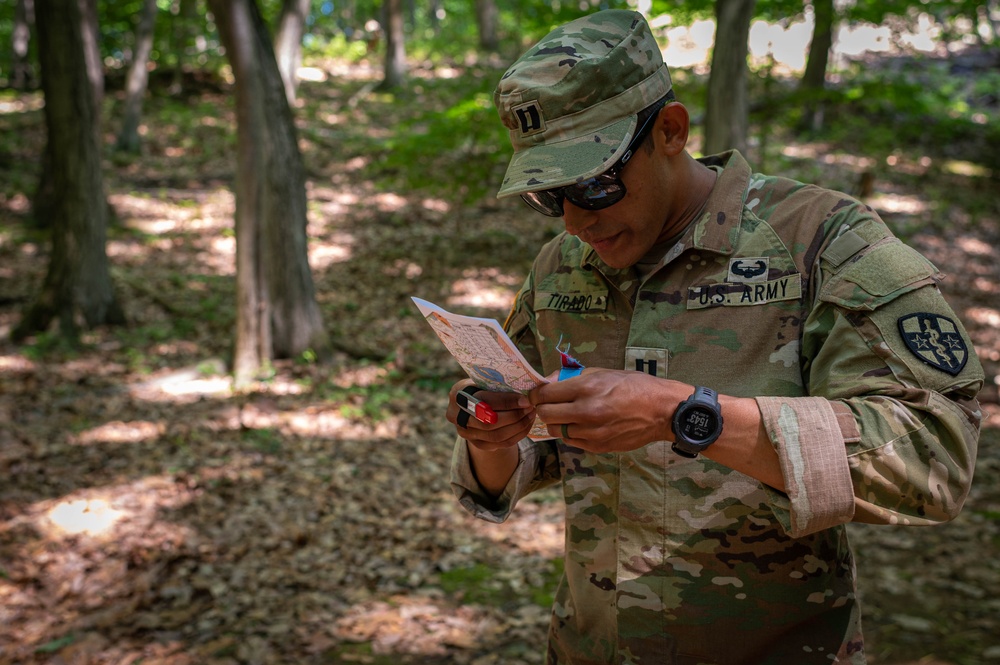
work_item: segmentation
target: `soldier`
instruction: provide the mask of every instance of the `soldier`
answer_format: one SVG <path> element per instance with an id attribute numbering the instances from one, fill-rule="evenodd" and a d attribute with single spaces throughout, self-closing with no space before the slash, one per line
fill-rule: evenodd
<path id="1" fill-rule="evenodd" d="M 566 506 L 565 573 L 552 610 L 547 663 L 715 663 L 865 663 L 854 567 L 844 525 L 850 521 L 919 526 L 947 521 L 961 510 L 973 474 L 981 415 L 976 398 L 984 376 L 964 328 L 937 289 L 942 276 L 927 260 L 895 238 L 873 209 L 841 193 L 753 171 L 737 151 L 695 159 L 686 151 L 690 116 L 674 98 L 668 71 L 646 21 L 636 12 L 609 9 L 556 28 L 512 65 L 498 84 L 494 99 L 515 150 L 498 196 L 520 195 L 537 212 L 562 219 L 566 230 L 541 249 L 505 325 L 526 358 L 553 380 L 528 394 L 478 392 L 499 415 L 496 425 L 473 420 L 452 401 L 446 416 L 458 429 L 451 483 L 462 505 L 480 518 L 501 523 L 524 495 L 560 482 Z M 526 436 L 537 414 L 553 438 L 539 441 Z M 573 355 L 586 369 L 563 368 L 563 351 Z"/>

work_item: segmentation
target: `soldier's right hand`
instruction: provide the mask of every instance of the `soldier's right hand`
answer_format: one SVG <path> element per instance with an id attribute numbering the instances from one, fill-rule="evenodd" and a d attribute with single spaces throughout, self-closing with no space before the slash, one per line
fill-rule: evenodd
<path id="1" fill-rule="evenodd" d="M 481 390 L 475 393 L 475 398 L 488 404 L 497 415 L 497 423 L 489 424 L 471 416 L 459 406 L 456 397 L 459 391 L 474 385 L 471 380 L 463 380 L 455 384 L 451 389 L 446 417 L 456 428 L 457 434 L 471 445 L 483 451 L 494 451 L 514 446 L 530 432 L 535 418 L 535 410 L 526 396 L 511 392 L 493 392 Z"/>

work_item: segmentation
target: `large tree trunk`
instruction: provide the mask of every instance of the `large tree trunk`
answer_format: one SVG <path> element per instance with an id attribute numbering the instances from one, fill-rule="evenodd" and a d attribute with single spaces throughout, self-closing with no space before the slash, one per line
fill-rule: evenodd
<path id="1" fill-rule="evenodd" d="M 87 67 L 85 18 L 77 0 L 38 0 L 36 14 L 42 81 L 45 100 L 45 118 L 48 131 L 47 158 L 53 190 L 59 194 L 51 202 L 52 249 L 48 271 L 39 298 L 28 310 L 13 335 L 16 340 L 47 329 L 54 318 L 58 318 L 63 334 L 75 336 L 81 326 L 124 323 L 124 316 L 113 290 L 105 248 L 107 204 L 104 194 L 100 149 L 98 140 L 99 112 Z"/>
<path id="2" fill-rule="evenodd" d="M 390 90 L 402 86 L 405 81 L 407 69 L 406 60 L 402 0 L 385 0 L 382 7 L 384 32 L 386 36 L 386 49 L 384 63 L 384 75 L 383 80 L 379 87 L 384 90 Z"/>
<path id="3" fill-rule="evenodd" d="M 12 57 L 11 86 L 19 90 L 25 90 L 31 87 L 33 77 L 29 57 L 29 50 L 31 34 L 31 27 L 34 23 L 34 0 L 17 0 L 15 7 L 14 21 L 12 35 Z"/>
<path id="4" fill-rule="evenodd" d="M 143 6 L 135 34 L 135 44 L 132 61 L 129 68 L 126 81 L 126 96 L 122 123 L 115 148 L 121 151 L 133 153 L 139 152 L 140 140 L 138 129 L 141 120 L 143 101 L 146 93 L 148 81 L 148 64 L 153 44 L 154 29 L 157 11 L 157 0 L 144 0 Z"/>
<path id="5" fill-rule="evenodd" d="M 749 28 L 756 0 L 718 0 L 716 7 L 717 26 L 707 93 L 704 154 L 711 154 L 731 149 L 746 151 L 747 144 L 749 109 L 747 90 L 747 61 Z"/>
<path id="6" fill-rule="evenodd" d="M 275 38 L 274 48 L 278 66 L 284 83 L 286 95 L 289 104 L 294 104 L 297 93 L 298 78 L 297 71 L 301 63 L 301 47 L 312 0 L 283 0 L 282 10 Z"/>
<path id="7" fill-rule="evenodd" d="M 307 257 L 305 176 L 292 116 L 265 24 L 254 0 L 209 0 L 235 77 L 237 129 L 238 133 L 235 222 L 237 241 L 237 320 L 233 371 L 238 385 L 251 381 L 272 358 L 297 356 L 310 349 L 325 356 L 330 344 L 324 330 Z"/>
<path id="8" fill-rule="evenodd" d="M 89 81 L 95 111 L 92 115 L 91 127 L 99 146 L 101 142 L 101 111 L 104 93 L 104 78 L 97 40 L 98 28 L 96 8 L 96 0 L 78 0 L 75 4 L 79 36 L 77 38 L 82 50 L 77 55 L 83 64 L 82 79 Z M 32 215 L 36 226 L 48 229 L 51 221 L 59 214 L 54 207 L 60 191 L 54 183 L 52 171 L 54 167 L 50 160 L 51 152 L 47 147 L 43 154 L 41 172 L 37 189 L 32 201 Z M 36 20 L 39 11 L 36 7 Z M 47 140 L 51 141 L 51 133 Z M 65 3 L 59 2 L 60 7 Z"/>

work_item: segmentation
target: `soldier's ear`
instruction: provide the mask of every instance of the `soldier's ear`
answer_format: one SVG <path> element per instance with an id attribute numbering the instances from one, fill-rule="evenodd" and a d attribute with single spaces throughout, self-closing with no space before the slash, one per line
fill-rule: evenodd
<path id="1" fill-rule="evenodd" d="M 653 130 L 657 149 L 662 150 L 668 155 L 673 156 L 682 152 L 686 147 L 689 135 L 690 125 L 690 120 L 688 112 L 685 106 L 677 102 L 670 102 L 659 111 Z"/>

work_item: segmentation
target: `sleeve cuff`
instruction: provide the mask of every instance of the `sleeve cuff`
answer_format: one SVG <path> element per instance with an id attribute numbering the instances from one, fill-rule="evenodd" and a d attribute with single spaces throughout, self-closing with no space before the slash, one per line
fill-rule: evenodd
<path id="1" fill-rule="evenodd" d="M 451 487 L 461 506 L 477 518 L 496 523 L 502 523 L 508 518 L 519 500 L 529 493 L 534 486 L 535 474 L 538 463 L 539 454 L 535 442 L 525 438 L 519 442 L 519 461 L 511 477 L 500 496 L 494 499 L 487 494 L 478 482 L 472 469 L 467 444 L 463 439 L 457 437 L 452 460 Z"/>
<path id="2" fill-rule="evenodd" d="M 768 436 L 778 455 L 786 488 L 784 493 L 766 487 L 775 515 L 790 536 L 799 537 L 850 521 L 855 513 L 854 491 L 844 442 L 853 438 L 857 428 L 847 408 L 835 408 L 836 403 L 820 397 L 757 397 L 757 401 Z"/>

